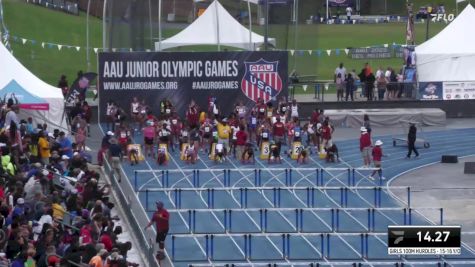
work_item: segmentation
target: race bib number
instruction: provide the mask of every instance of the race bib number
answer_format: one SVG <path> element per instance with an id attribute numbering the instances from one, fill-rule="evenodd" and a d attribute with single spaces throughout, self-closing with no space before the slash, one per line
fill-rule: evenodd
<path id="1" fill-rule="evenodd" d="M 166 109 L 165 111 L 167 114 L 171 113 L 171 110 L 170 109 Z"/>
<path id="2" fill-rule="evenodd" d="M 204 128 L 205 132 L 210 132 L 210 127 L 206 127 Z"/>
<path id="3" fill-rule="evenodd" d="M 252 119 L 251 117 L 251 123 L 254 125 L 258 124 L 257 123 L 257 119 L 253 117 Z"/>
<path id="4" fill-rule="evenodd" d="M 263 139 L 264 138 L 268 138 L 268 134 L 269 133 L 265 132 L 263 133 L 262 134 Z"/>
<path id="5" fill-rule="evenodd" d="M 173 124 L 177 124 L 177 120 L 175 119 L 173 119 L 172 122 Z"/>

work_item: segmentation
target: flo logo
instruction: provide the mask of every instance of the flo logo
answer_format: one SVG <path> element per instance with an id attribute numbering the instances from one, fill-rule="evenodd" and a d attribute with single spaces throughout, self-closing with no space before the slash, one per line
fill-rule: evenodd
<path id="1" fill-rule="evenodd" d="M 277 95 L 281 92 L 283 86 L 281 78 L 278 72 L 278 61 L 274 62 L 268 62 L 263 59 L 261 59 L 256 62 L 245 62 L 245 67 L 246 71 L 243 78 L 241 82 L 241 88 L 243 93 L 250 99 L 256 103 L 258 99 L 262 99 L 266 102 L 275 99 Z"/>
<path id="2" fill-rule="evenodd" d="M 439 22 L 443 21 L 447 23 L 453 21 L 455 19 L 455 15 L 453 14 L 431 14 L 432 18 L 432 22 Z"/>

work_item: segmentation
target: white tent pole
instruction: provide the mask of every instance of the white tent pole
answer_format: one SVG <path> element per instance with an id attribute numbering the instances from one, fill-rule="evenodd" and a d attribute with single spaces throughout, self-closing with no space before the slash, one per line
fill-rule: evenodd
<path id="1" fill-rule="evenodd" d="M 103 7 L 103 30 L 103 50 L 106 51 L 106 18 L 107 0 L 104 0 Z"/>
<path id="2" fill-rule="evenodd" d="M 162 6 L 162 0 L 159 0 L 158 5 L 158 21 L 159 25 L 158 26 L 159 30 L 159 34 L 158 39 L 159 37 L 158 44 L 158 51 L 161 51 L 162 33 L 162 24 L 161 20 Z"/>
<path id="3" fill-rule="evenodd" d="M 326 22 L 328 25 L 329 13 L 329 0 L 326 0 Z"/>
<path id="4" fill-rule="evenodd" d="M 458 17 L 458 1 L 456 0 L 456 14 Z"/>
<path id="5" fill-rule="evenodd" d="M 250 3 L 251 2 L 247 1 L 248 9 L 249 26 L 249 48 L 250 50 L 254 50 L 252 39 L 252 23 L 251 8 Z"/>
<path id="6" fill-rule="evenodd" d="M 218 6 L 218 2 L 219 4 L 218 0 L 215 0 L 214 2 L 215 6 L 216 20 L 217 39 L 218 49 L 218 51 L 221 51 L 220 37 L 219 28 L 219 21 Z"/>

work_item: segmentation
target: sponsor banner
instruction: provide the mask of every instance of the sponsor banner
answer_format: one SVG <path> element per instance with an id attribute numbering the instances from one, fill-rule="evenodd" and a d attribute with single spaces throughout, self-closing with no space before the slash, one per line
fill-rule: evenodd
<path id="1" fill-rule="evenodd" d="M 419 85 L 419 96 L 420 100 L 442 100 L 442 82 L 420 82 Z"/>
<path id="2" fill-rule="evenodd" d="M 392 49 L 388 47 L 379 47 L 375 48 L 356 48 L 350 49 L 351 57 L 353 59 L 378 59 L 389 58 L 393 57 Z"/>
<path id="3" fill-rule="evenodd" d="M 446 100 L 462 100 L 475 99 L 475 81 L 467 81 L 463 82 L 444 82 L 443 85 L 443 99 Z"/>
<path id="4" fill-rule="evenodd" d="M 184 115 L 192 99 L 204 110 L 208 108 L 209 99 L 215 99 L 222 114 L 226 115 L 233 111 L 235 105 L 239 100 L 249 105 L 260 99 L 268 102 L 282 96 L 288 96 L 287 80 L 288 76 L 288 55 L 286 51 L 257 52 L 246 51 L 242 52 L 143 52 L 99 53 L 99 79 L 98 83 L 100 100 L 101 116 L 105 114 L 106 102 L 113 101 L 128 114 L 131 100 L 135 95 L 140 100 L 145 100 L 147 106 L 151 108 L 154 114 L 159 114 L 159 103 L 165 99 L 170 100 L 177 114 Z"/>
<path id="5" fill-rule="evenodd" d="M 328 3 L 329 7 L 341 7 L 354 6 L 353 4 L 353 0 L 329 0 Z"/>

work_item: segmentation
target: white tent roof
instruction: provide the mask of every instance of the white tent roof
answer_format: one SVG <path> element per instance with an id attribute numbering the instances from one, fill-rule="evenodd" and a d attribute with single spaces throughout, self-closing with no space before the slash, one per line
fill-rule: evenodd
<path id="1" fill-rule="evenodd" d="M 60 89 L 52 86 L 42 81 L 27 69 L 6 49 L 4 45 L 0 41 L 0 60 L 3 64 L 0 64 L 0 89 L 3 88 L 14 79 L 17 83 L 31 94 L 45 100 L 49 105 L 49 111 L 23 110 L 20 111 L 20 117 L 24 118 L 30 116 L 38 123 L 47 123 L 52 130 L 59 127 L 63 128 L 61 130 L 66 131 L 67 127 L 66 121 L 64 116 L 64 98 Z"/>
<path id="2" fill-rule="evenodd" d="M 174 47 L 194 45 L 223 45 L 252 50 L 259 45 L 264 43 L 264 37 L 256 33 L 252 32 L 250 38 L 250 31 L 233 18 L 221 4 L 216 0 L 205 10 L 205 12 L 192 23 L 192 24 L 174 36 L 155 44 L 157 51 Z M 275 43 L 275 39 L 269 38 L 269 42 Z"/>
<path id="3" fill-rule="evenodd" d="M 475 9 L 469 4 L 455 19 L 438 34 L 424 43 L 416 47 L 415 51 L 417 60 L 416 61 L 419 81 L 475 81 L 475 26 Z"/>

